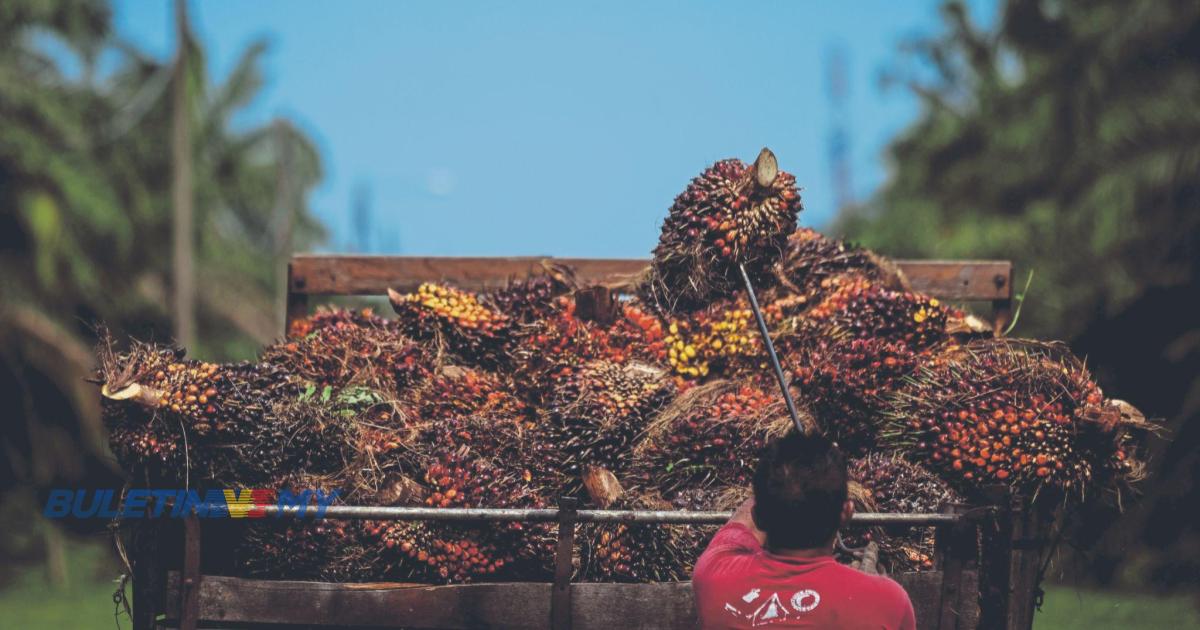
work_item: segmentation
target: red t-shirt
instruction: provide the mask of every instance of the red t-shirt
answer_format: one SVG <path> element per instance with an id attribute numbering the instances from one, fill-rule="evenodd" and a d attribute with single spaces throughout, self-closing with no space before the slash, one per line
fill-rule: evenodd
<path id="1" fill-rule="evenodd" d="M 794 558 L 772 554 L 764 550 L 748 528 L 738 523 L 729 523 L 717 533 L 696 564 L 693 583 L 700 624 L 704 628 L 754 628 L 764 626 L 787 628 L 820 628 L 888 630 L 915 630 L 914 609 L 905 591 L 895 582 L 885 577 L 867 574 L 838 563 L 830 556 L 815 558 Z"/>

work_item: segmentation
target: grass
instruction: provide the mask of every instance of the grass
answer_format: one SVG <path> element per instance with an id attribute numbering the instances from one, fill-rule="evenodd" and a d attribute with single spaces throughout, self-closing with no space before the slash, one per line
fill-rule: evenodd
<path id="1" fill-rule="evenodd" d="M 49 587 L 42 566 L 31 567 L 0 587 L 0 628 L 45 629 L 113 630 L 117 628 L 112 597 L 115 587 L 113 579 L 120 573 L 105 542 L 93 540 L 68 542 L 70 574 L 69 585 L 62 590 Z M 1048 585 L 1043 611 L 1035 616 L 1035 630 L 1178 628 L 1200 627 L 1200 613 L 1194 600 L 1185 595 L 1161 596 L 1094 590 Z M 129 619 L 122 615 L 120 628 L 131 628 Z"/>
<path id="2" fill-rule="evenodd" d="M 1042 611 L 1035 615 L 1034 630 L 1113 629 L 1125 629 L 1200 628 L 1200 615 L 1196 600 L 1185 595 L 1164 596 L 1083 589 L 1061 586 L 1047 585 Z"/>
<path id="3" fill-rule="evenodd" d="M 98 540 L 68 541 L 68 585 L 62 589 L 49 586 L 44 565 L 34 565 L 22 571 L 0 587 L 0 628 L 44 629 L 115 630 L 118 626 L 114 616 L 113 594 L 116 587 L 115 580 L 120 572 L 107 544 Z M 130 619 L 123 614 L 120 619 L 120 627 L 127 630 L 133 627 Z M 132 598 L 132 588 L 126 591 Z"/>

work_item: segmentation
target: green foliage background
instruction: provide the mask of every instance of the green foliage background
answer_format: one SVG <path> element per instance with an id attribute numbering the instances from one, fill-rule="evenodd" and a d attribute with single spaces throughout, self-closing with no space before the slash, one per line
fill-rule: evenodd
<path id="1" fill-rule="evenodd" d="M 947 3 L 943 32 L 911 43 L 889 78 L 917 91 L 925 105 L 922 116 L 891 146 L 892 177 L 869 204 L 844 211 L 836 230 L 894 257 L 1013 258 L 1020 277 L 1036 271 L 1016 333 L 1067 340 L 1090 360 L 1107 391 L 1163 418 L 1170 432 L 1151 444 L 1154 474 L 1143 497 L 1128 503 L 1122 515 L 1101 506 L 1079 515 L 1086 554 L 1070 555 L 1057 569 L 1065 576 L 1114 584 L 1195 588 L 1200 570 L 1200 325 L 1200 3 L 1177 0 L 1009 0 L 995 29 L 979 30 L 959 2 Z M 0 492 L 11 488 L 34 504 L 30 488 L 120 484 L 107 456 L 94 388 L 83 381 L 92 366 L 96 321 L 143 338 L 170 330 L 170 149 L 172 64 L 148 57 L 113 34 L 109 4 L 101 0 L 7 0 L 0 3 L 0 398 L 8 408 L 0 430 Z M 190 38 L 187 83 L 196 197 L 199 356 L 221 360 L 246 357 L 276 329 L 277 268 L 286 251 L 280 222 L 291 222 L 295 249 L 309 248 L 324 236 L 306 203 L 322 173 L 313 142 L 285 121 L 250 129 L 230 123 L 261 89 L 263 44 L 249 46 L 231 73 L 218 82 L 208 75 L 204 51 Z M 35 533 L 0 538 L 0 555 L 34 557 Z M 49 39 L 74 56 L 83 72 L 67 77 L 43 44 Z M 99 76 L 96 62 L 105 50 L 120 55 L 117 71 Z M 280 194 L 282 156 L 289 156 L 289 194 Z"/>
<path id="2" fill-rule="evenodd" d="M 168 306 L 171 277 L 171 90 L 174 62 L 154 60 L 113 35 L 109 5 L 101 0 L 10 0 L 0 3 L 0 259 L 0 397 L 13 412 L 0 427 L 0 487 L 115 483 L 117 471 L 109 464 L 94 387 L 84 382 L 94 363 L 95 325 L 101 322 L 116 332 L 148 337 L 172 330 Z M 321 177 L 320 159 L 311 141 L 285 121 L 252 128 L 230 122 L 262 88 L 262 42 L 247 47 L 229 75 L 218 82 L 207 75 L 205 53 L 189 34 L 185 77 L 192 138 L 199 343 L 190 353 L 210 359 L 246 358 L 281 328 L 276 303 L 279 263 L 288 245 L 307 249 L 324 235 L 307 208 L 307 193 Z M 97 61 L 106 51 L 119 57 L 115 70 L 98 73 Z M 76 76 L 62 72 L 64 53 L 83 70 Z M 287 189 L 280 185 L 281 160 L 288 158 Z"/>

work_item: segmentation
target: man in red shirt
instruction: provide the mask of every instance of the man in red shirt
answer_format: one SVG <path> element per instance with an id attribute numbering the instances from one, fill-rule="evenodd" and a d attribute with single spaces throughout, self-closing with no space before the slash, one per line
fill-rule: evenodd
<path id="1" fill-rule="evenodd" d="M 693 585 L 702 628 L 753 628 L 757 627 L 915 630 L 914 610 L 906 593 L 897 583 L 885 577 L 870 575 L 837 563 L 831 555 L 837 531 L 853 515 L 853 503 L 847 498 L 848 480 L 845 458 L 836 445 L 822 436 L 803 436 L 794 432 L 767 445 L 753 480 L 754 497 L 743 504 L 715 536 L 695 566 Z"/>

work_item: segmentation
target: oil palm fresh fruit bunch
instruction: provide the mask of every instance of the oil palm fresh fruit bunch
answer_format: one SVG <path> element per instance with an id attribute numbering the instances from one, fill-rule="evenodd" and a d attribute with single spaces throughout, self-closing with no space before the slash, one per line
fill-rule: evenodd
<path id="1" fill-rule="evenodd" d="M 292 376 L 282 365 L 269 361 L 216 364 L 184 359 L 179 350 L 135 342 L 126 353 L 103 351 L 100 375 L 103 404 L 113 450 L 128 470 L 155 469 L 147 478 L 163 481 L 188 479 L 216 483 L 262 482 L 284 472 L 333 473 L 351 462 L 359 419 L 354 389 L 321 388 Z"/>
<path id="2" fill-rule="evenodd" d="M 411 579 L 452 583 L 461 583 L 479 580 L 493 580 L 504 575 L 505 568 L 515 561 L 512 551 L 496 544 L 487 532 L 477 527 L 470 528 L 429 522 L 372 522 L 365 523 L 366 538 L 373 541 L 386 577 L 393 579 Z"/>
<path id="3" fill-rule="evenodd" d="M 549 418 L 545 425 L 542 437 L 559 451 L 558 466 L 568 476 L 579 477 L 589 466 L 600 466 L 618 475 L 628 465 L 627 456 L 635 437 L 641 433 L 650 419 L 674 395 L 674 385 L 663 370 L 645 364 L 631 363 L 623 365 L 607 361 L 594 361 L 578 369 L 566 369 L 559 374 L 547 408 Z"/>
<path id="4" fill-rule="evenodd" d="M 492 366 L 504 363 L 506 359 L 506 346 L 510 340 L 513 324 L 508 316 L 481 300 L 478 295 L 446 285 L 424 282 L 414 293 L 402 294 L 390 289 L 388 295 L 401 329 L 412 338 L 433 343 L 435 347 L 444 348 L 471 365 Z"/>
<path id="5" fill-rule="evenodd" d="M 262 361 L 275 364 L 294 377 L 324 387 L 364 386 L 393 395 L 427 378 L 430 361 L 418 344 L 402 333 L 396 323 L 359 311 L 334 310 L 319 312 L 311 318 L 305 335 L 288 339 L 264 348 Z"/>
<path id="6" fill-rule="evenodd" d="M 101 384 L 103 416 L 110 432 L 110 445 L 125 469 L 150 481 L 197 480 L 234 480 L 243 475 L 260 480 L 266 468 L 288 459 L 284 443 L 273 429 L 275 420 L 270 411 L 281 402 L 299 397 L 300 387 L 275 365 L 268 363 L 244 363 L 221 365 L 185 359 L 182 350 L 134 342 L 126 353 L 116 353 L 108 343 L 102 351 L 98 379 Z"/>
<path id="7" fill-rule="evenodd" d="M 281 577 L 338 582 L 383 578 L 383 567 L 378 561 L 378 555 L 365 536 L 361 522 L 331 519 L 265 517 L 260 519 L 245 519 L 230 524 L 241 528 L 242 535 L 233 550 L 234 561 L 239 571 L 253 577 Z M 318 489 L 324 493 L 347 490 L 339 480 L 303 472 L 287 472 L 262 486 L 277 491 L 289 491 L 297 494 Z M 334 498 L 334 504 L 357 503 L 362 499 L 351 494 Z M 316 507 L 315 497 L 309 501 L 310 510 Z M 206 540 L 212 535 L 206 531 Z"/>
<path id="8" fill-rule="evenodd" d="M 601 345 L 601 353 L 604 358 L 615 362 L 638 361 L 655 364 L 662 364 L 667 358 L 667 346 L 665 340 L 665 327 L 661 319 L 651 310 L 635 298 L 621 305 L 620 314 L 612 324 L 603 330 Z"/>
<path id="9" fill-rule="evenodd" d="M 784 364 L 791 375 L 797 401 L 805 407 L 819 426 L 847 452 L 861 454 L 873 449 L 884 412 L 888 407 L 887 396 L 917 368 L 921 357 L 904 342 L 872 337 L 861 338 L 835 335 L 802 334 L 781 339 L 779 345 Z"/>
<path id="10" fill-rule="evenodd" d="M 695 559 L 696 541 L 691 538 L 687 527 L 629 523 L 595 523 L 581 526 L 579 535 L 580 553 L 580 575 L 576 578 L 585 581 L 618 582 L 668 582 L 688 579 Z M 656 498 L 638 498 L 621 501 L 613 509 L 669 509 L 669 505 Z"/>
<path id="11" fill-rule="evenodd" d="M 555 299 L 554 309 L 541 319 L 518 329 L 513 349 L 515 372 L 535 390 L 540 386 L 546 387 L 554 379 L 554 374 L 563 368 L 577 368 L 604 355 L 603 340 L 596 326 L 575 316 L 575 300 L 568 295 Z M 528 398 L 534 402 L 542 399 L 537 391 L 531 391 Z"/>
<path id="12" fill-rule="evenodd" d="M 882 435 L 884 443 L 908 453 L 969 494 L 986 485 L 1003 484 L 1032 497 L 1049 490 L 1050 495 L 1079 498 L 1094 490 L 1118 491 L 1143 475 L 1143 465 L 1135 456 L 1136 444 L 1149 428 L 1143 416 L 1125 402 L 1106 399 L 1082 361 L 1070 353 L 1063 344 L 999 338 L 972 342 L 922 364 L 903 387 L 889 394 L 888 424 Z"/>
<path id="13" fill-rule="evenodd" d="M 852 482 L 858 491 L 851 493 L 856 502 L 856 510 L 891 513 L 932 513 L 942 511 L 947 505 L 962 502 L 962 497 L 934 473 L 893 454 L 877 453 L 849 461 L 848 471 Z M 844 537 L 845 543 L 852 546 L 860 546 L 872 541 L 880 546 L 880 561 L 893 573 L 934 569 L 934 529 L 926 527 L 887 526 L 861 530 L 849 530 Z"/>
<path id="14" fill-rule="evenodd" d="M 783 254 L 775 268 L 778 283 L 793 294 L 805 297 L 811 301 L 820 298 L 830 287 L 830 281 L 834 278 L 848 274 L 863 277 L 886 288 L 894 290 L 908 290 L 908 284 L 903 274 L 893 263 L 864 248 L 826 237 L 810 228 L 801 228 L 788 236 Z"/>
<path id="15" fill-rule="evenodd" d="M 350 326 L 388 328 L 395 325 L 395 323 L 379 316 L 371 308 L 353 309 L 320 306 L 312 314 L 291 320 L 287 333 L 287 338 L 297 338 L 306 336 L 315 330 L 329 327 Z"/>
<path id="16" fill-rule="evenodd" d="M 572 268 L 555 264 L 546 264 L 544 273 L 517 280 L 513 280 L 505 287 L 486 294 L 486 300 L 517 323 L 527 324 L 548 316 L 556 307 L 556 299 L 565 295 L 577 286 Z"/>
<path id="17" fill-rule="evenodd" d="M 677 374 L 687 379 L 702 379 L 711 375 L 735 376 L 748 369 L 757 369 L 766 359 L 748 300 L 740 298 L 722 300 L 703 310 L 670 321 L 664 341 L 668 355 L 668 363 Z"/>
<path id="18" fill-rule="evenodd" d="M 632 475 L 641 483 L 660 492 L 666 500 L 673 501 L 681 494 L 697 488 L 723 488 L 749 484 L 760 451 L 770 437 L 784 434 L 793 426 L 777 390 L 768 389 L 769 384 L 755 379 L 743 379 L 739 381 L 715 381 L 689 389 L 677 398 L 653 420 L 634 450 L 635 469 Z"/>
<path id="19" fill-rule="evenodd" d="M 961 315 L 937 299 L 916 293 L 888 289 L 864 276 L 837 276 L 830 280 L 830 289 L 824 298 L 803 312 L 804 323 L 818 326 L 817 334 L 847 336 L 855 338 L 879 338 L 902 342 L 917 350 L 943 341 L 948 337 L 947 325 L 948 315 Z"/>
<path id="20" fill-rule="evenodd" d="M 514 386 L 495 373 L 480 369 L 445 366 L 424 387 L 411 390 L 407 395 L 421 420 L 425 422 L 441 423 L 460 418 L 475 417 L 516 419 L 533 417 L 533 409 L 513 393 Z"/>
<path id="21" fill-rule="evenodd" d="M 794 231 L 801 206 L 800 195 L 793 176 L 778 169 L 775 156 L 764 148 L 754 163 L 748 166 L 736 158 L 717 162 L 693 180 L 675 200 L 664 222 L 648 278 L 640 291 L 648 302 L 667 314 L 702 308 L 715 299 L 724 298 L 742 286 L 738 264 L 744 265 L 756 284 L 765 288 L 770 284 L 770 269 L 780 258 L 788 236 Z"/>

